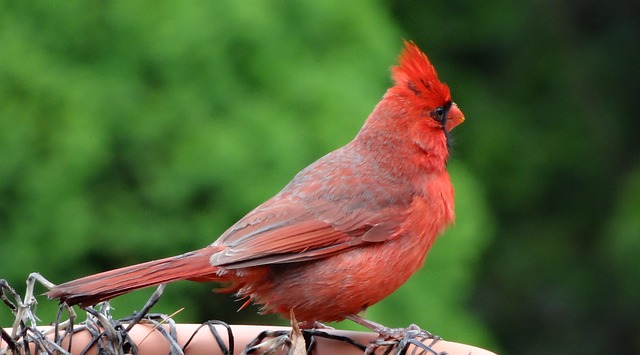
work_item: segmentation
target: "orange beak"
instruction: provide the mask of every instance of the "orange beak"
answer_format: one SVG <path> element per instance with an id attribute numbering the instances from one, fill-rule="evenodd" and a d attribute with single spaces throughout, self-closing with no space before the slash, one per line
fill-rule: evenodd
<path id="1" fill-rule="evenodd" d="M 464 115 L 455 103 L 452 103 L 452 104 L 448 112 L 447 118 L 445 126 L 446 131 L 449 132 L 454 128 L 463 122 L 465 119 Z"/>

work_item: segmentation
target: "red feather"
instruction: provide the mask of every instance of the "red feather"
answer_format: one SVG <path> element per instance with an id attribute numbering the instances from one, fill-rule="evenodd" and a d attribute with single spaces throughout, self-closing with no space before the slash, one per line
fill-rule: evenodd
<path id="1" fill-rule="evenodd" d="M 388 90 L 353 141 L 313 163 L 296 175 L 284 189 L 233 225 L 210 246 L 193 252 L 93 275 L 56 286 L 47 294 L 70 304 L 90 305 L 140 288 L 176 280 L 213 281 L 226 283 L 221 292 L 231 292 L 263 305 L 264 311 L 279 313 L 287 317 L 293 308 L 297 318 L 308 322 L 340 320 L 356 314 L 387 296 L 407 280 L 421 265 L 436 236 L 453 221 L 453 189 L 445 166 L 448 158 L 447 132 L 465 119 L 461 111 L 451 101 L 449 88 L 439 81 L 435 70 L 426 56 L 412 42 L 405 42 L 405 48 L 393 73 L 395 85 Z"/>

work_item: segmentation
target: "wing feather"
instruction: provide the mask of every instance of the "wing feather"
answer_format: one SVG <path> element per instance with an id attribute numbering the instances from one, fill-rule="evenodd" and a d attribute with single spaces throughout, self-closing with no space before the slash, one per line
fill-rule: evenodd
<path id="1" fill-rule="evenodd" d="M 399 226 L 400 218 L 385 210 L 373 212 L 365 209 L 361 209 L 347 213 L 336 211 L 327 212 L 336 206 L 328 201 L 320 201 L 311 209 L 303 204 L 280 200 L 281 202 L 269 201 L 256 209 L 239 221 L 217 240 L 215 244 L 227 247 L 211 257 L 211 265 L 235 268 L 280 263 L 300 262 L 325 257 L 366 242 L 380 242 L 393 237 Z M 323 215 L 319 219 L 318 214 Z"/>
<path id="2" fill-rule="evenodd" d="M 394 180 L 380 173 L 375 164 L 366 164 L 354 152 L 344 151 L 351 148 L 347 146 L 329 154 L 299 173 L 281 192 L 253 210 L 226 231 L 213 245 L 225 246 L 222 250 L 212 256 L 210 261 L 212 265 L 233 268 L 305 261 L 329 256 L 364 243 L 379 243 L 399 235 L 404 214 L 412 200 L 410 186 L 403 181 Z"/>

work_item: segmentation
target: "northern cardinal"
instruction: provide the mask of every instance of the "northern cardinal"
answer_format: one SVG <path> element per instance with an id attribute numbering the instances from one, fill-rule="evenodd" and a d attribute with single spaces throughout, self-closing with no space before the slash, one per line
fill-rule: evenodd
<path id="1" fill-rule="evenodd" d="M 454 219 L 454 193 L 446 167 L 449 154 L 449 132 L 464 120 L 463 114 L 451 99 L 448 86 L 440 82 L 434 68 L 424 53 L 413 42 L 405 42 L 405 47 L 392 73 L 394 84 L 385 94 L 354 139 L 344 146 L 324 156 L 300 172 L 278 193 L 234 224 L 211 245 L 188 253 L 104 272 L 61 284 L 51 289 L 48 296 L 73 305 L 89 306 L 137 289 L 178 280 L 225 283 L 220 292 L 235 292 L 237 296 L 262 305 L 264 312 L 280 314 L 287 318 L 292 309 L 298 320 L 315 323 L 350 319 L 369 327 L 377 324 L 360 317 L 359 313 L 392 293 L 420 268 L 435 239 Z"/>

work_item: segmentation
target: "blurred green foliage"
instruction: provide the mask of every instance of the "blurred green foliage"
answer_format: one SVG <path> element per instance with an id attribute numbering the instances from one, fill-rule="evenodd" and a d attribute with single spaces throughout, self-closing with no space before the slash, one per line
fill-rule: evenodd
<path id="1" fill-rule="evenodd" d="M 423 269 L 396 293 L 367 312 L 369 318 L 395 327 L 416 323 L 444 337 L 510 353 L 639 353 L 640 337 L 640 170 L 637 114 L 631 105 L 640 90 L 640 24 L 638 3 L 582 1 L 556 2 L 463 1 L 303 2 L 275 1 L 3 2 L 0 9 L 0 275 L 20 291 L 29 272 L 38 271 L 55 283 L 95 272 L 183 252 L 206 245 L 248 211 L 278 191 L 297 171 L 327 152 L 351 140 L 388 85 L 389 69 L 402 47 L 402 37 L 414 40 L 430 57 L 468 119 L 455 133 L 456 143 L 450 168 L 456 191 L 457 222 L 435 245 Z M 218 318 L 233 323 L 276 323 L 276 317 L 255 316 L 255 308 L 235 313 L 239 305 L 225 295 L 211 294 L 209 285 L 181 282 L 170 285 L 154 311 L 169 313 L 186 307 L 175 319 L 186 323 Z M 113 300 L 118 317 L 140 308 L 152 290 L 144 290 Z M 38 314 L 45 323 L 53 320 L 56 304 L 41 297 Z M 0 323 L 9 324 L 12 316 L 0 308 Z"/>

